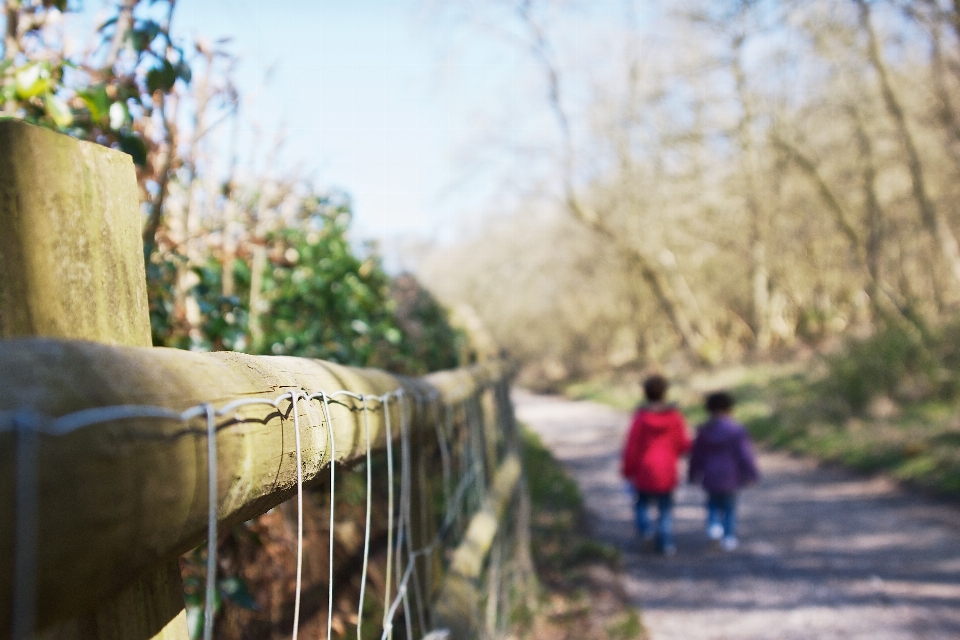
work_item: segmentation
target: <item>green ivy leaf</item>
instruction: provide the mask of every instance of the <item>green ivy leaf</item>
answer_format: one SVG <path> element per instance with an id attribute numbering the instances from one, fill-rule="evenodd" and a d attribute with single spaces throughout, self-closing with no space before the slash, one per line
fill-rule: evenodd
<path id="1" fill-rule="evenodd" d="M 185 61 L 181 60 L 176 66 L 177 76 L 186 83 L 189 84 L 192 78 L 192 71 L 189 65 Z"/>
<path id="2" fill-rule="evenodd" d="M 49 91 L 51 83 L 50 82 L 51 76 L 49 63 L 43 62 L 33 62 L 25 65 L 16 70 L 15 75 L 15 80 L 17 95 L 22 99 L 27 99 L 38 96 Z"/>
<path id="3" fill-rule="evenodd" d="M 166 93 L 171 90 L 178 76 L 178 72 L 169 61 L 163 60 L 161 65 L 150 69 L 147 73 L 146 81 L 148 90 L 150 94 L 160 91 Z"/>
<path id="4" fill-rule="evenodd" d="M 150 20 L 146 20 L 137 24 L 135 28 L 130 31 L 127 36 L 132 47 L 139 53 L 146 51 L 150 46 L 161 30 L 161 26 L 157 22 Z"/>
<path id="5" fill-rule="evenodd" d="M 7 101 L 11 101 L 16 99 L 16 86 L 15 82 L 8 82 L 4 76 L 6 70 L 12 65 L 12 61 L 0 62 L 0 105 Z"/>
<path id="6" fill-rule="evenodd" d="M 44 101 L 47 113 L 50 115 L 56 125 L 61 128 L 67 128 L 73 121 L 73 114 L 69 107 L 63 100 L 52 94 L 44 94 Z"/>
<path id="7" fill-rule="evenodd" d="M 233 602 L 244 609 L 253 610 L 258 610 L 258 606 L 249 590 L 248 586 L 238 575 L 220 580 L 218 586 L 223 597 Z"/>
<path id="8" fill-rule="evenodd" d="M 92 119 L 95 123 L 102 124 L 107 120 L 111 104 L 104 85 L 98 85 L 89 88 L 84 91 L 78 92 L 78 95 L 83 101 L 90 113 Z"/>
<path id="9" fill-rule="evenodd" d="M 118 17 L 114 16 L 103 23 L 99 26 L 98 31 L 102 31 L 108 27 L 117 23 L 118 21 Z"/>
<path id="10" fill-rule="evenodd" d="M 131 155 L 135 164 L 139 166 L 145 166 L 147 158 L 147 147 L 145 143 L 140 137 L 133 135 L 121 136 L 119 143 L 120 150 Z"/>

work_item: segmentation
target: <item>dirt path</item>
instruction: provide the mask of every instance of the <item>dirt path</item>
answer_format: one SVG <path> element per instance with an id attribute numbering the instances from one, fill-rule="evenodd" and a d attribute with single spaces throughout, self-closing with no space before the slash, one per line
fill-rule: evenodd
<path id="1" fill-rule="evenodd" d="M 676 513 L 678 555 L 665 559 L 642 549 L 632 526 L 632 503 L 618 475 L 618 454 L 629 417 L 602 405 L 518 392 L 514 396 L 519 419 L 534 429 L 581 485 L 596 537 L 623 549 L 626 589 L 640 608 L 653 640 L 752 639 L 777 640 L 960 638 L 960 510 L 903 491 L 884 479 L 865 479 L 776 453 L 763 452 L 759 458 L 764 480 L 741 496 L 741 548 L 727 555 L 713 548 L 703 532 L 702 498 L 697 488 L 680 488 Z"/>

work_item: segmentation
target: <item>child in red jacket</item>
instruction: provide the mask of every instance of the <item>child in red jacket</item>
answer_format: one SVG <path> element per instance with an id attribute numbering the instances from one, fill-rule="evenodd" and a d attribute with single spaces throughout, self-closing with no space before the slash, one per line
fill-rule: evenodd
<path id="1" fill-rule="evenodd" d="M 663 376 L 655 375 L 644 381 L 644 390 L 647 402 L 638 408 L 634 416 L 623 452 L 621 474 L 632 483 L 636 496 L 635 516 L 637 528 L 644 539 L 655 537 L 658 550 L 665 555 L 673 555 L 676 551 L 673 536 L 672 515 L 673 493 L 678 481 L 677 464 L 678 458 L 690 449 L 691 443 L 683 415 L 674 406 L 663 403 L 669 384 Z M 658 519 L 655 534 L 651 527 L 648 511 L 651 502 L 656 502 L 658 509 Z"/>

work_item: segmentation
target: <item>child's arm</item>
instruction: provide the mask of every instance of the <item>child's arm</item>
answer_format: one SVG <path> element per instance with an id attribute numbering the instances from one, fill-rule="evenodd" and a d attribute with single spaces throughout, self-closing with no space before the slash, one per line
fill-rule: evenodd
<path id="1" fill-rule="evenodd" d="M 746 430 L 744 429 L 739 439 L 738 448 L 738 455 L 741 472 L 745 484 L 754 484 L 759 478 L 759 472 L 752 444 Z"/>
<path id="2" fill-rule="evenodd" d="M 688 428 L 682 413 L 678 412 L 678 422 L 676 426 L 675 437 L 675 442 L 676 452 L 678 456 L 684 455 L 691 450 L 692 445 L 692 441 L 689 435 Z"/>
<path id="3" fill-rule="evenodd" d="M 702 447 L 700 443 L 700 438 L 695 438 L 692 445 L 690 460 L 688 467 L 688 482 L 693 483 L 699 482 L 702 476 L 702 467 L 703 463 L 702 458 Z"/>

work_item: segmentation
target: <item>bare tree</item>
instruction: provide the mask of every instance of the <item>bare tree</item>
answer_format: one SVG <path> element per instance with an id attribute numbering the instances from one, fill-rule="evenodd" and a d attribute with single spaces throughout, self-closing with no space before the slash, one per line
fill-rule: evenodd
<path id="1" fill-rule="evenodd" d="M 674 347 L 709 361 L 711 352 L 727 357 L 823 338 L 891 323 L 912 332 L 948 320 L 960 299 L 960 258 L 955 223 L 960 212 L 960 115 L 960 4 L 933 0 L 756 2 L 751 0 L 723 3 L 686 0 L 647 15 L 649 24 L 608 26 L 609 13 L 592 25 L 603 38 L 631 44 L 605 57 L 602 68 L 570 63 L 566 37 L 576 32 L 578 54 L 589 29 L 564 29 L 568 9 L 589 6 L 538 0 L 505 0 L 496 6 L 510 8 L 512 43 L 521 42 L 536 65 L 559 141 L 556 155 L 563 216 L 577 224 L 562 228 L 605 257 L 590 266 L 572 256 L 541 256 L 513 286 L 526 287 L 528 301 L 540 287 L 559 299 L 537 308 L 580 310 L 611 335 L 633 335 L 637 353 L 656 359 Z M 550 334 L 568 360 L 604 365 L 609 342 L 589 337 L 573 317 Z M 464 274 L 471 303 L 483 317 L 484 296 L 497 297 L 482 281 L 495 265 L 486 261 L 476 273 Z M 518 320 L 503 326 L 513 344 L 527 343 L 526 354 L 550 347 L 514 332 L 532 325 Z M 514 230 L 523 237 L 532 203 L 518 209 Z M 623 308 L 602 316 L 590 307 L 609 302 Z M 487 252 L 503 238 L 479 233 Z M 532 240 L 511 250 L 540 255 Z M 458 288 L 448 282 L 444 290 L 454 299 Z M 576 275 L 591 285 L 592 302 Z M 561 228 L 555 220 L 539 230 Z"/>
<path id="2" fill-rule="evenodd" d="M 865 0 L 853 0 L 859 9 L 860 25 L 867 37 L 867 57 L 877 75 L 884 103 L 890 117 L 894 121 L 899 139 L 906 156 L 905 160 L 910 174 L 912 194 L 918 208 L 921 220 L 939 247 L 942 256 L 949 268 L 952 277 L 954 290 L 960 292 L 960 246 L 945 217 L 930 197 L 924 170 L 914 137 L 908 126 L 903 108 L 893 89 L 887 67 L 882 58 L 876 32 L 872 24 L 870 4 Z"/>
<path id="3" fill-rule="evenodd" d="M 575 184 L 576 154 L 570 122 L 562 100 L 561 83 L 561 73 L 552 53 L 552 49 L 544 29 L 538 24 L 531 11 L 532 0 L 520 0 L 516 5 L 516 12 L 529 34 L 529 51 L 542 69 L 547 85 L 548 104 L 555 117 L 560 134 L 562 147 L 560 164 L 566 208 L 574 218 L 590 230 L 612 244 L 624 257 L 631 269 L 640 275 L 647 284 L 685 347 L 695 354 L 702 354 L 703 339 L 669 280 L 655 261 L 632 244 L 624 242 L 619 234 L 607 221 L 604 213 L 584 202 Z M 630 74 L 636 74 L 636 64 L 630 66 Z"/>

